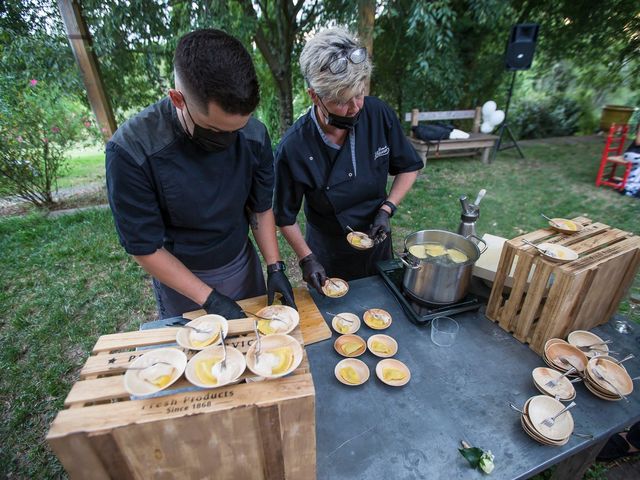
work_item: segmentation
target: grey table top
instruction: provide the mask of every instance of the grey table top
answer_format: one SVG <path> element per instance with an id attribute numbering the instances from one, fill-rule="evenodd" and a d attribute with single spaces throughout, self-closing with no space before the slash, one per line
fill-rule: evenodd
<path id="1" fill-rule="evenodd" d="M 411 370 L 411 381 L 403 387 L 396 388 L 385 385 L 375 377 L 375 365 L 379 359 L 368 351 L 360 357 L 371 369 L 371 377 L 364 385 L 357 387 L 344 386 L 334 377 L 334 366 L 342 359 L 333 348 L 336 332 L 332 338 L 306 347 L 316 390 L 317 470 L 319 479 L 398 479 L 489 478 L 471 468 L 458 451 L 461 440 L 494 452 L 496 467 L 490 478 L 525 479 L 603 439 L 640 419 L 640 393 L 633 391 L 629 403 L 604 401 L 591 394 L 582 383 L 576 384 L 576 407 L 572 410 L 576 432 L 594 434 L 593 441 L 573 436 L 564 447 L 551 447 L 538 444 L 522 430 L 518 414 L 508 407 L 509 400 L 521 407 L 529 397 L 539 394 L 530 378 L 533 368 L 546 365 L 539 356 L 478 312 L 456 315 L 460 329 L 455 345 L 448 347 L 438 347 L 430 340 L 430 327 L 418 327 L 411 323 L 378 276 L 350 282 L 350 291 L 344 298 L 332 299 L 312 293 L 315 301 L 327 321 L 331 318 L 324 311 L 362 313 L 369 308 L 383 308 L 392 314 L 394 323 L 384 332 L 398 340 L 399 350 L 395 357 L 405 363 Z M 597 335 L 615 340 L 615 350 L 624 354 L 639 351 L 640 328 L 628 335 L 617 334 L 610 322 L 593 330 Z M 640 375 L 640 359 L 632 359 L 625 364 L 632 376 Z M 358 333 L 365 339 L 377 332 L 363 324 Z"/>

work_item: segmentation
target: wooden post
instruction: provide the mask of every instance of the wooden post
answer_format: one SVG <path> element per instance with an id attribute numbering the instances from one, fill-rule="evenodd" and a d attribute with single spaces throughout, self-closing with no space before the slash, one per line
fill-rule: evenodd
<path id="1" fill-rule="evenodd" d="M 358 0 L 358 34 L 363 45 L 367 50 L 368 55 L 372 58 L 373 56 L 373 33 L 374 29 L 376 4 L 375 0 Z M 365 95 L 369 95 L 371 78 L 370 77 L 366 80 L 365 89 Z"/>
<path id="2" fill-rule="evenodd" d="M 110 139 L 117 127 L 110 103 L 100 72 L 98 62 L 92 47 L 90 34 L 83 19 L 80 7 L 77 0 L 58 0 L 58 6 L 62 16 L 69 41 L 81 73 L 91 107 L 100 128 L 105 142 Z"/>

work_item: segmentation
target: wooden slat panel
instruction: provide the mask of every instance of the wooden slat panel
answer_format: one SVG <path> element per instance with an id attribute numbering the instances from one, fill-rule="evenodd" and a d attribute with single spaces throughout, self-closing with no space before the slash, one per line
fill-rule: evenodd
<path id="1" fill-rule="evenodd" d="M 59 412 L 50 429 L 48 438 L 54 438 L 80 431 L 95 432 L 139 422 L 151 422 L 168 418 L 175 418 L 196 413 L 219 411 L 250 405 L 266 405 L 280 402 L 288 399 L 314 395 L 312 376 L 308 374 L 292 375 L 271 381 L 240 384 L 211 390 L 180 393 L 161 398 L 120 402 L 109 404 L 88 406 L 83 408 L 63 410 Z"/>
<path id="2" fill-rule="evenodd" d="M 472 134 L 468 139 L 455 139 L 430 142 L 427 142 L 413 138 L 409 138 L 409 139 L 413 146 L 429 147 L 429 152 L 435 155 L 436 151 L 445 152 L 449 150 L 484 148 L 493 147 L 498 137 L 492 135 L 476 134 Z M 422 148 L 423 152 L 427 148 Z"/>
<path id="3" fill-rule="evenodd" d="M 280 405 L 270 405 L 257 409 L 257 422 L 259 434 L 259 440 L 263 454 L 264 475 L 267 479 L 274 478 L 285 478 L 285 469 L 283 449 L 283 426 L 280 420 Z M 286 408 L 291 408 L 288 404 Z"/>
<path id="4" fill-rule="evenodd" d="M 123 399 L 127 399 L 131 396 L 126 390 L 124 386 L 124 374 L 106 377 L 96 378 L 88 378 L 85 380 L 80 380 L 73 385 L 69 393 L 65 399 L 64 406 L 69 407 L 73 405 L 100 402 L 110 400 Z M 177 390 L 194 386 L 183 376 L 164 392 L 166 396 L 170 395 Z M 293 371 L 290 375 L 296 375 L 309 372 L 309 366 L 306 351 L 304 351 L 302 360 L 297 369 Z M 245 380 L 249 378 L 256 378 L 257 376 L 247 368 L 244 373 L 240 376 L 240 380 Z"/>
<path id="5" fill-rule="evenodd" d="M 634 269 L 634 260 L 638 253 L 632 251 L 622 254 L 593 270 L 594 279 L 588 290 L 577 314 L 575 329 L 593 328 L 593 318 L 602 318 L 601 324 L 607 322 L 611 316 L 610 310 L 616 310 L 620 301 L 626 292 L 625 285 L 629 282 L 628 273 L 637 269 L 637 263 Z M 602 292 L 608 292 L 608 295 L 602 296 Z"/>
<path id="6" fill-rule="evenodd" d="M 504 318 L 501 319 L 500 326 L 507 331 L 512 331 L 516 328 L 517 315 L 523 301 L 523 297 L 526 289 L 530 272 L 533 264 L 534 256 L 528 252 L 521 251 L 518 257 L 518 262 L 514 276 L 513 284 L 509 298 L 505 304 Z"/>
<path id="7" fill-rule="evenodd" d="M 418 115 L 418 121 L 431 121 L 442 120 L 465 119 L 473 119 L 475 116 L 475 109 L 471 110 L 443 111 L 419 112 Z M 405 121 L 410 122 L 411 120 L 411 112 L 407 112 L 409 113 L 405 113 Z"/>
<path id="8" fill-rule="evenodd" d="M 306 397 L 288 400 L 279 405 L 280 412 L 281 430 L 283 434 L 283 451 L 285 462 L 285 479 L 297 479 L 314 480 L 316 470 L 315 399 L 314 395 Z M 288 425 L 295 425 L 295 428 L 287 428 Z M 299 448 L 304 444 L 305 448 Z"/>
<path id="9" fill-rule="evenodd" d="M 255 407 L 230 410 L 203 415 L 186 416 L 168 421 L 150 423 L 132 424 L 125 428 L 118 428 L 113 431 L 113 436 L 127 462 L 136 478 L 235 479 L 262 480 L 261 453 L 261 446 L 258 440 L 258 432 L 253 413 Z"/>
<path id="10" fill-rule="evenodd" d="M 547 286 L 553 267 L 549 262 L 537 262 L 530 286 L 526 294 L 525 300 L 517 321 L 512 327 L 514 331 L 514 337 L 522 342 L 526 342 L 530 334 L 534 320 L 540 312 L 540 306 L 543 301 L 543 297 L 547 289 Z"/>
<path id="11" fill-rule="evenodd" d="M 64 466 L 67 473 L 70 479 L 75 480 L 93 479 L 98 480 L 110 480 L 111 478 L 106 468 L 92 447 L 86 435 L 81 431 L 76 432 L 70 432 L 66 437 L 47 437 L 47 441 L 58 458 Z"/>
<path id="12" fill-rule="evenodd" d="M 161 345 L 175 342 L 176 334 L 179 329 L 171 327 L 169 328 L 156 329 L 147 331 L 138 331 L 104 335 L 99 338 L 92 351 L 93 353 L 132 349 L 137 347 L 146 346 Z"/>
<path id="13" fill-rule="evenodd" d="M 503 306 L 503 296 L 506 279 L 507 279 L 512 268 L 515 257 L 515 249 L 508 240 L 504 245 L 502 251 L 492 288 L 486 311 L 487 317 L 494 321 L 499 322 L 502 316 Z"/>

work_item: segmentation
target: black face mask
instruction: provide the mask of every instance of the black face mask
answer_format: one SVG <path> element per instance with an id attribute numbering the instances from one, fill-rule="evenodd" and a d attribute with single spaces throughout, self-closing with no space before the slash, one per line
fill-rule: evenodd
<path id="1" fill-rule="evenodd" d="M 359 117 L 365 105 L 360 109 L 356 115 L 350 117 L 346 116 L 342 116 L 331 113 L 324 104 L 321 98 L 318 97 L 322 105 L 325 109 L 327 113 L 325 116 L 328 124 L 337 128 L 342 129 L 348 130 L 353 129 L 358 122 Z"/>
<path id="2" fill-rule="evenodd" d="M 193 120 L 183 95 L 183 100 L 189 116 L 194 126 L 193 133 L 190 135 L 187 129 L 187 134 L 194 143 L 207 152 L 218 152 L 223 151 L 230 147 L 235 141 L 237 137 L 237 131 L 229 132 L 217 132 L 200 126 Z M 181 110 L 183 117 L 184 122 L 184 114 Z"/>

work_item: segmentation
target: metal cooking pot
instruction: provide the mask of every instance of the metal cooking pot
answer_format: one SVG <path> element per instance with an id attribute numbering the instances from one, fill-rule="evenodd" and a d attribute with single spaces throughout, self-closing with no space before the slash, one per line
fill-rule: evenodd
<path id="1" fill-rule="evenodd" d="M 405 267 L 403 282 L 404 290 L 415 300 L 432 304 L 447 304 L 456 302 L 465 297 L 467 293 L 474 263 L 487 248 L 486 242 L 474 235 L 466 237 L 448 231 L 436 230 L 423 230 L 408 235 L 405 239 L 405 251 L 400 257 Z M 454 248 L 464 253 L 469 259 L 463 263 L 456 263 L 445 257 L 428 257 L 424 259 L 417 258 L 408 251 L 411 246 L 426 243 L 433 243 L 442 244 L 446 248 Z M 485 246 L 482 250 L 469 238 L 473 238 Z"/>

